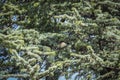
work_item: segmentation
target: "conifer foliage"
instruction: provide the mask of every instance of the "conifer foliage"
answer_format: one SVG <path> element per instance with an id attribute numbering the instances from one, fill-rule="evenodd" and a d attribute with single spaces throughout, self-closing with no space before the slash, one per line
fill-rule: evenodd
<path id="1" fill-rule="evenodd" d="M 15 77 L 19 79 L 26 80 L 40 80 L 44 78 L 46 80 L 58 80 L 61 75 L 65 76 L 66 80 L 70 80 L 72 75 L 75 75 L 75 73 L 79 73 L 75 76 L 74 80 L 119 80 L 120 78 L 120 13 L 120 0 L 17 0 L 19 1 L 13 0 L 1 0 L 0 3 L 0 79 L 7 79 L 11 77 Z"/>

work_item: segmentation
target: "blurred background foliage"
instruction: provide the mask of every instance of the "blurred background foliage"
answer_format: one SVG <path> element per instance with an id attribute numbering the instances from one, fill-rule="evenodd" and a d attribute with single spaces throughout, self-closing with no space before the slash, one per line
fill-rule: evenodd
<path id="1" fill-rule="evenodd" d="M 21 80 L 38 80 L 42 79 L 49 80 L 58 80 L 60 76 L 65 76 L 65 80 L 70 80 L 72 75 L 76 74 L 75 80 L 115 80 L 119 80 L 120 78 L 120 20 L 120 0 L 17 0 L 1 0 L 0 3 L 0 65 L 0 79 L 6 79 L 10 77 L 15 77 Z"/>

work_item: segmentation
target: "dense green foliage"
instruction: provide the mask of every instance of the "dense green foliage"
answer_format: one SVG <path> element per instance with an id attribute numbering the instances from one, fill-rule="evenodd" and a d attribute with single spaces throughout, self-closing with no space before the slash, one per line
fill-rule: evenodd
<path id="1" fill-rule="evenodd" d="M 98 80 L 120 80 L 120 13 L 120 0 L 62 0 L 18 0 L 20 1 L 12 0 L 2 0 L 0 3 L 0 61 L 0 79 L 6 79 L 10 77 L 14 77 L 19 78 L 25 80 L 31 79 L 32 80 L 38 80 L 44 78 L 47 80 L 57 80 L 61 75 L 65 75 L 66 80 L 69 80 L 74 73 L 78 73 L 74 79 L 93 80 L 91 79 Z"/>

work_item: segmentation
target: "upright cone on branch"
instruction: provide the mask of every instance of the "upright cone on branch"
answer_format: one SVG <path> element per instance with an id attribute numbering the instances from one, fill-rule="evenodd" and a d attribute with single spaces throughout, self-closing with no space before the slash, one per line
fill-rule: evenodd
<path id="1" fill-rule="evenodd" d="M 59 49 L 65 48 L 67 45 L 65 42 L 61 42 L 58 46 Z"/>

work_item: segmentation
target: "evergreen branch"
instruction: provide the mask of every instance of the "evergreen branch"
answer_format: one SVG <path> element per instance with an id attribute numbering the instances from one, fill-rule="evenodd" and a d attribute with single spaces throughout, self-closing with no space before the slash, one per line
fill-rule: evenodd
<path id="1" fill-rule="evenodd" d="M 11 77 L 22 78 L 31 77 L 27 74 L 8 74 L 4 75 L 0 75 L 0 78 L 7 78 Z"/>
<path id="2" fill-rule="evenodd" d="M 101 75 L 101 76 L 96 79 L 99 80 L 100 80 L 108 77 L 113 75 L 114 73 L 114 71 L 111 71 L 103 75 Z"/>
<path id="3" fill-rule="evenodd" d="M 0 13 L 0 16 L 12 15 L 15 13 L 12 11 L 11 11 L 4 13 Z"/>
<path id="4" fill-rule="evenodd" d="M 117 3 L 110 1 L 107 0 L 107 1 L 98 2 L 98 4 L 102 4 L 111 6 L 115 8 L 120 8 L 120 4 L 118 3 Z"/>
<path id="5" fill-rule="evenodd" d="M 74 63 L 80 63 L 81 61 L 81 59 L 77 59 L 75 60 L 71 60 L 59 61 L 53 64 L 51 68 L 50 66 L 49 69 L 44 71 L 45 72 L 37 73 L 36 76 L 40 77 L 38 78 L 42 78 L 42 77 L 50 75 L 50 73 L 51 73 L 59 69 L 60 70 L 64 67 L 62 66 L 66 67 L 65 66 L 67 67 Z M 88 63 L 87 62 L 87 64 L 88 64 Z M 67 65 L 66 66 L 66 64 L 67 64 Z"/>
<path id="6" fill-rule="evenodd" d="M 77 18 L 73 17 L 72 17 L 66 14 L 62 15 L 56 16 L 53 17 L 56 18 L 68 19 L 73 20 Z"/>
<path id="7" fill-rule="evenodd" d="M 97 56 L 94 52 L 94 51 L 91 46 L 87 46 L 87 47 L 90 52 L 89 53 L 93 58 L 94 59 L 102 65 L 104 64 L 104 63 L 103 59 Z"/>

